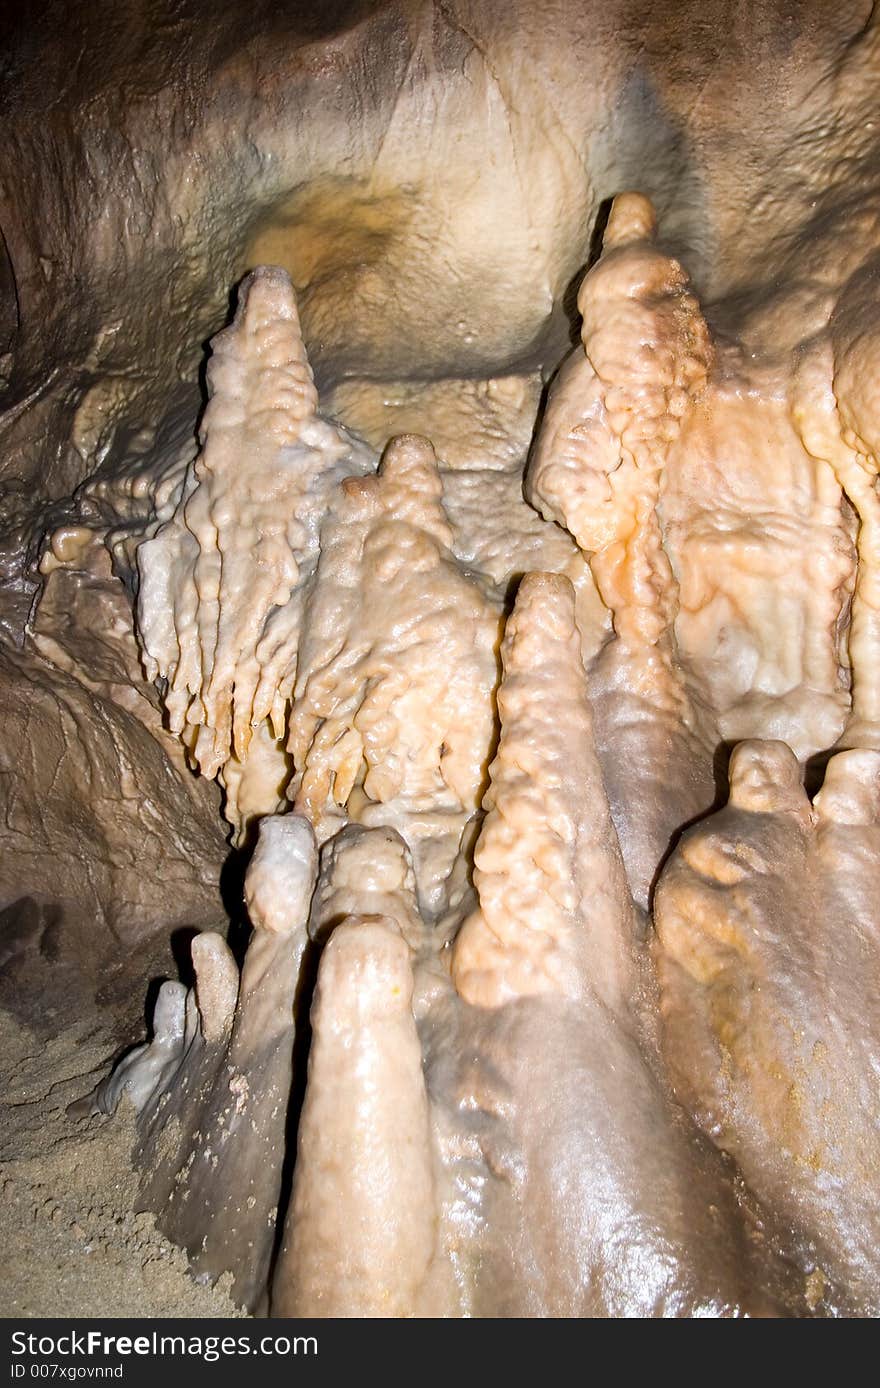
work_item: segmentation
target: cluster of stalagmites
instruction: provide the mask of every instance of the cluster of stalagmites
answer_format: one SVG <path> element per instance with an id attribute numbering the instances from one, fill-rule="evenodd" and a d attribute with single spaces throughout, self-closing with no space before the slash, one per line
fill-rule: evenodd
<path id="1" fill-rule="evenodd" d="M 736 347 L 715 345 L 684 270 L 658 246 L 651 205 L 632 193 L 614 201 L 601 257 L 580 288 L 583 342 L 553 384 L 524 489 L 548 523 L 544 550 L 510 501 L 506 559 L 487 561 L 451 522 L 475 476 L 441 466 L 426 438 L 394 438 L 381 459 L 321 416 L 286 275 L 259 269 L 244 283 L 234 324 L 215 342 L 201 452 L 166 516 L 139 549 L 138 629 L 149 677 L 161 680 L 168 719 L 203 774 L 220 777 L 238 838 L 258 824 L 245 890 L 253 932 L 240 970 L 219 934 L 194 941 L 195 989 L 166 982 L 156 1005 L 153 1040 L 129 1055 L 84 1106 L 110 1112 L 124 1092 L 138 1108 L 144 1199 L 209 1278 L 231 1268 L 243 1304 L 282 1315 L 771 1315 L 878 1311 L 878 930 L 880 926 L 880 629 L 875 321 L 843 303 L 768 389 Z M 805 762 L 827 761 L 812 804 L 803 786 Z M 597 620 L 593 582 L 613 625 Z"/>

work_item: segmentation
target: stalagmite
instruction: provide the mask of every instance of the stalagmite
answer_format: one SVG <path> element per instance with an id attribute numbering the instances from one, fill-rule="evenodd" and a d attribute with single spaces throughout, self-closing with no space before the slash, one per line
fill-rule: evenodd
<path id="1" fill-rule="evenodd" d="M 284 1316 L 405 1316 L 419 1314 L 423 1295 L 429 1291 L 438 1249 L 438 1215 L 427 1101 L 419 1042 L 411 1007 L 413 987 L 409 948 L 392 921 L 382 917 L 349 917 L 335 929 L 323 954 L 312 1016 L 313 1037 L 306 1097 L 300 1122 L 297 1161 L 291 1205 L 273 1288 L 272 1314 Z"/>
<path id="2" fill-rule="evenodd" d="M 604 235 L 602 257 L 584 279 L 577 301 L 582 317 L 583 356 L 576 354 L 566 365 L 554 390 L 529 473 L 529 496 L 542 512 L 566 526 L 589 555 L 601 594 L 613 613 L 617 636 L 630 647 L 653 646 L 669 636 L 676 609 L 675 581 L 663 546 L 657 511 L 663 467 L 685 419 L 705 387 L 714 356 L 707 328 L 682 266 L 656 248 L 656 220 L 650 202 L 639 194 L 621 194 L 613 202 Z"/>
<path id="3" fill-rule="evenodd" d="M 880 1116 L 876 1086 L 879 1015 L 875 983 L 880 937 L 880 754 L 873 751 L 843 751 L 829 760 L 822 789 L 810 807 L 793 754 L 783 743 L 741 743 L 731 758 L 729 805 L 687 833 L 663 873 L 656 898 L 657 958 L 661 987 L 665 1053 L 678 1093 L 714 1143 L 738 1162 L 746 1182 L 777 1218 L 798 1230 L 795 1247 L 805 1275 L 821 1288 L 828 1311 L 877 1315 L 878 1222 L 876 1188 L 880 1172 Z"/>
<path id="4" fill-rule="evenodd" d="M 225 1040 L 232 1025 L 239 988 L 239 971 L 232 954 L 222 937 L 213 932 L 203 932 L 194 938 L 191 948 L 191 954 L 196 976 L 196 1000 L 203 1039 L 210 1044 Z"/>
<path id="5" fill-rule="evenodd" d="M 221 1030 L 202 1009 L 202 997 L 217 995 L 217 981 L 205 986 L 198 971 L 201 952 L 198 939 L 192 948 L 197 971 L 196 993 L 205 1045 L 194 1039 L 173 1082 L 142 1114 L 139 1158 L 143 1171 L 141 1196 L 189 1251 L 194 1267 L 215 1278 L 228 1269 L 234 1270 L 236 1297 L 251 1309 L 264 1304 L 282 1184 L 283 1142 L 292 1083 L 295 1024 L 294 1004 L 306 940 L 306 920 L 318 864 L 310 826 L 293 817 L 265 820 L 248 876 L 247 893 L 255 930 L 245 957 L 234 1015 Z"/>
<path id="6" fill-rule="evenodd" d="M 431 938 L 419 914 L 411 853 L 401 835 L 392 828 L 350 824 L 326 843 L 321 856 L 321 868 L 315 893 L 310 930 L 312 937 L 319 940 L 330 934 L 337 924 L 355 913 L 355 905 L 360 904 L 364 914 L 381 916 L 393 922 L 414 953 L 424 949 Z"/>
<path id="7" fill-rule="evenodd" d="M 230 1269 L 237 1299 L 252 1310 L 265 1306 L 280 1201 L 283 1197 L 284 1143 L 292 1085 L 299 990 L 309 908 L 317 870 L 317 849 L 309 823 L 290 815 L 264 820 L 246 880 L 246 896 L 254 929 L 240 975 L 230 951 L 221 937 L 204 932 L 192 942 L 196 987 L 184 998 L 182 985 L 165 984 L 156 1008 L 153 1042 L 124 1061 L 84 1106 L 107 1113 L 125 1091 L 139 1110 L 137 1158 L 141 1169 L 141 1199 L 189 1253 L 193 1268 L 214 1280 Z"/>
<path id="8" fill-rule="evenodd" d="M 495 1007 L 519 997 L 548 992 L 576 999 L 586 987 L 595 989 L 610 1006 L 620 1005 L 631 983 L 629 954 L 635 930 L 630 897 L 593 742 L 592 724 L 575 617 L 574 593 L 566 578 L 531 573 L 523 579 L 506 629 L 502 653 L 503 677 L 498 699 L 502 730 L 485 804 L 488 811 L 476 849 L 474 878 L 480 901 L 480 910 L 464 924 L 454 947 L 454 978 L 459 992 L 471 1004 Z"/>
<path id="9" fill-rule="evenodd" d="M 582 345 L 563 366 L 552 389 L 527 475 L 526 494 L 543 515 L 569 529 L 590 561 L 599 592 L 612 614 L 616 638 L 607 645 L 594 670 L 591 688 L 612 811 L 636 902 L 647 909 L 654 875 L 676 828 L 712 803 L 714 792 L 711 770 L 712 719 L 702 702 L 699 679 L 687 676 L 677 659 L 674 624 L 678 606 L 677 582 L 665 550 L 658 511 L 665 465 L 682 429 L 705 390 L 714 355 L 705 321 L 680 263 L 657 249 L 654 209 L 645 197 L 631 192 L 614 198 L 605 232 L 602 257 L 584 279 L 579 294 Z M 625 809 L 635 795 L 643 806 L 638 824 L 633 826 Z"/>
<path id="10" fill-rule="evenodd" d="M 176 981 L 165 981 L 160 988 L 153 1011 L 151 1041 L 131 1050 L 93 1092 L 74 1102 L 70 1107 L 71 1116 L 75 1117 L 114 1113 L 124 1096 L 129 1100 L 137 1112 L 141 1112 L 156 1092 L 162 1093 L 172 1083 L 187 1042 L 187 991 L 184 985 Z"/>
<path id="11" fill-rule="evenodd" d="M 596 756 L 570 585 L 561 577 L 532 574 L 523 579 L 505 636 L 499 705 L 501 735 L 487 798 L 488 812 L 474 856 L 479 909 L 465 924 L 454 945 L 453 977 L 459 993 L 472 1008 L 459 1021 L 458 1066 L 438 1058 L 434 1088 L 471 1119 L 472 1132 L 491 1174 L 482 1191 L 482 1212 L 493 1237 L 486 1251 L 476 1239 L 473 1303 L 476 1314 L 500 1302 L 504 1315 L 615 1315 L 626 1305 L 640 1314 L 737 1314 L 745 1306 L 772 1305 L 750 1295 L 736 1261 L 743 1258 L 742 1231 L 719 1163 L 690 1135 L 665 1086 L 640 1001 L 651 988 L 637 947 L 634 913 Z M 782 1287 L 784 1276 L 764 1270 L 764 1286 Z"/>

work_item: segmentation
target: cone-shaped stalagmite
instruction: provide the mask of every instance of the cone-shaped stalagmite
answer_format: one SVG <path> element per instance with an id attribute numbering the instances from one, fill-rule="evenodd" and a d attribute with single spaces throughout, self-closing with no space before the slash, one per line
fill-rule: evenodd
<path id="1" fill-rule="evenodd" d="M 459 993 L 472 1004 L 492 1006 L 535 993 L 554 992 L 573 997 L 592 986 L 613 1006 L 625 995 L 634 925 L 632 904 L 595 750 L 585 671 L 581 660 L 573 588 L 559 575 L 529 574 L 520 583 L 513 615 L 508 619 L 502 650 L 503 676 L 498 698 L 501 734 L 485 804 L 488 811 L 476 848 L 474 879 L 481 907 L 464 925 L 454 945 L 454 977 Z"/>
<path id="2" fill-rule="evenodd" d="M 448 1064 L 450 1100 L 471 1125 L 491 1173 L 482 1190 L 482 1209 L 493 1234 L 487 1250 L 473 1254 L 475 1314 L 558 1316 L 633 1314 L 735 1314 L 748 1297 L 747 1261 L 734 1202 L 716 1154 L 693 1139 L 664 1084 L 640 1001 L 651 988 L 636 943 L 635 914 L 598 764 L 570 585 L 558 576 L 531 573 L 522 581 L 502 645 L 503 676 L 498 698 L 501 733 L 474 863 L 479 909 L 465 924 L 454 945 L 453 977 L 460 997 L 473 1006 L 463 1014 L 458 1063 Z"/>
<path id="3" fill-rule="evenodd" d="M 561 370 L 552 389 L 528 473 L 527 496 L 545 516 L 566 526 L 589 557 L 600 594 L 612 613 L 616 637 L 600 656 L 591 688 L 611 807 L 635 898 L 641 907 L 648 907 L 652 878 L 676 827 L 712 803 L 711 739 L 676 660 L 674 622 L 678 604 L 677 584 L 665 549 L 657 509 L 664 467 L 683 426 L 705 388 L 714 355 L 707 327 L 682 266 L 656 246 L 656 221 L 649 200 L 629 192 L 614 199 L 604 237 L 602 257 L 584 279 L 579 294 L 582 343 Z M 628 811 L 635 799 L 641 807 L 638 817 Z"/>
<path id="4" fill-rule="evenodd" d="M 656 224 L 651 203 L 639 194 L 627 193 L 614 199 L 604 237 L 602 258 L 584 280 L 578 296 L 583 347 L 565 366 L 551 396 L 529 474 L 529 493 L 536 507 L 568 528 L 591 560 L 600 591 L 613 614 L 617 635 L 632 647 L 651 646 L 668 637 L 676 606 L 675 580 L 663 547 L 656 510 L 662 470 L 684 420 L 704 388 L 713 356 L 708 330 L 682 267 L 655 246 Z"/>
<path id="5" fill-rule="evenodd" d="M 273 1289 L 272 1314 L 287 1316 L 397 1317 L 419 1314 L 434 1273 L 439 1235 L 434 1167 L 420 1045 L 411 1008 L 413 985 L 410 948 L 389 918 L 350 917 L 333 932 L 322 957 L 312 1015 L 313 1035 L 306 1097 L 301 1117 L 293 1194 Z"/>

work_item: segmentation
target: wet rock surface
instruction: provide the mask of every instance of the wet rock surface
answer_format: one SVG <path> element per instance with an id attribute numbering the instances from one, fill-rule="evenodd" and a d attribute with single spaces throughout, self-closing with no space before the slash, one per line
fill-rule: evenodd
<path id="1" fill-rule="evenodd" d="M 877 1315 L 874 949 L 880 908 L 877 289 L 880 29 L 866 4 L 562 6 L 390 3 L 75 6 L 56 0 L 37 16 L 5 18 L 0 167 L 0 1006 L 13 1039 L 3 1066 L 12 1119 L 3 1177 L 19 1311 L 46 1310 L 60 1242 L 77 1242 L 62 1305 L 95 1307 L 75 1286 L 83 1256 L 130 1267 L 152 1314 L 176 1291 L 189 1314 L 257 1313 L 357 1316 Z M 28 1287 L 22 1220 L 44 1226 Z M 196 1291 L 173 1244 L 217 1293 Z M 37 1063 L 37 1042 L 59 1069 L 50 1082 Z"/>

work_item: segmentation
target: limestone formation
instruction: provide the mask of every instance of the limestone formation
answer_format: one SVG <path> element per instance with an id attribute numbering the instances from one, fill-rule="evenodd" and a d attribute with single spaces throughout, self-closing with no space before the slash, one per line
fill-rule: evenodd
<path id="1" fill-rule="evenodd" d="M 750 1187 L 780 1219 L 797 1229 L 807 1267 L 842 1309 L 876 1316 L 878 1252 L 875 1190 L 880 1156 L 876 1094 L 876 961 L 880 904 L 880 862 L 877 855 L 880 760 L 876 751 L 839 751 L 828 763 L 822 788 L 810 806 L 794 756 L 783 743 L 741 743 L 731 762 L 730 802 L 724 810 L 688 832 L 660 880 L 655 912 L 665 1051 L 678 1093 L 714 1143 L 734 1157 Z"/>
<path id="2" fill-rule="evenodd" d="M 138 626 L 148 678 L 168 681 L 164 699 L 172 731 L 182 736 L 202 774 L 215 776 L 232 762 L 235 769 L 225 773 L 229 818 L 239 828 L 255 815 L 275 810 L 286 764 L 282 747 L 275 750 L 273 773 L 248 777 L 245 767 L 255 729 L 267 722 L 275 739 L 282 739 L 297 670 L 297 648 L 304 587 L 318 556 L 318 524 L 329 493 L 341 477 L 364 466 L 364 454 L 337 429 L 317 418 L 317 396 L 303 346 L 292 287 L 283 271 L 261 269 L 244 283 L 234 324 L 214 340 L 207 380 L 212 396 L 201 426 L 202 448 L 188 475 L 176 513 L 139 550 Z"/>
<path id="3" fill-rule="evenodd" d="M 502 683 L 498 698 L 501 734 L 485 804 L 487 812 L 474 854 L 479 910 L 465 922 L 455 942 L 453 971 L 457 990 L 471 1005 L 493 1007 L 536 994 L 550 993 L 577 1000 L 586 990 L 595 990 L 610 1008 L 619 1007 L 632 986 L 631 949 L 636 934 L 632 906 L 595 749 L 586 678 L 580 655 L 573 591 L 565 578 L 530 573 L 522 582 L 505 633 Z"/>
<path id="4" fill-rule="evenodd" d="M 880 17 L 867 0 L 684 0 L 680 3 L 370 0 L 212 6 L 201 0 L 91 6 L 56 1 L 9 15 L 0 73 L 0 695 L 0 1013 L 25 1032 L 26 1069 L 45 1050 L 60 1066 L 42 1100 L 0 1056 L 12 1163 L 46 1143 L 133 1143 L 130 1202 L 186 1253 L 193 1276 L 226 1287 L 246 1314 L 291 1317 L 827 1317 L 880 1315 L 878 918 L 880 886 Z M 2 1280 L 17 1308 L 26 1260 L 12 1252 Z"/>

